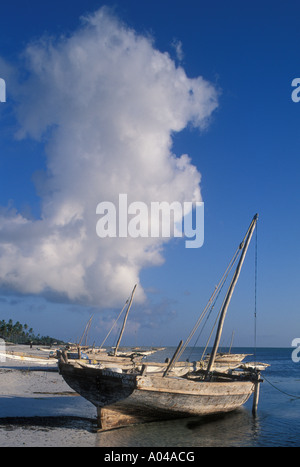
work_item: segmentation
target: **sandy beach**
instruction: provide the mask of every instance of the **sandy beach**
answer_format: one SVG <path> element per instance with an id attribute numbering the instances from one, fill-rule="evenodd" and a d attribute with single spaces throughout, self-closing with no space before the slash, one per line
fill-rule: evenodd
<path id="1" fill-rule="evenodd" d="M 76 394 L 65 382 L 53 365 L 46 367 L 29 362 L 14 360 L 8 358 L 0 362 L 0 446 L 61 446 L 90 445 L 93 441 L 94 436 L 93 432 L 96 415 L 96 411 L 92 404 Z M 35 346 L 31 349 L 27 346 L 21 345 L 17 346 L 6 346 L 6 351 L 21 352 L 28 354 L 44 357 L 48 355 Z"/>

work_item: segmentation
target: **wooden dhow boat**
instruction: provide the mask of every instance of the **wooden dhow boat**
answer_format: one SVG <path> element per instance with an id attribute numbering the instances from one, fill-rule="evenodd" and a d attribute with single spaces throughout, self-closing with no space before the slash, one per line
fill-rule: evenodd
<path id="1" fill-rule="evenodd" d="M 186 362 L 178 362 L 183 346 L 182 340 L 164 371 L 158 373 L 150 370 L 156 363 L 145 363 L 129 368 L 121 365 L 111 367 L 102 363 L 95 365 L 78 362 L 69 362 L 62 354 L 59 363 L 59 371 L 69 386 L 96 406 L 98 426 L 103 430 L 126 426 L 133 423 L 140 423 L 158 420 L 192 416 L 198 416 L 221 413 L 232 411 L 240 407 L 254 394 L 252 411 L 256 414 L 260 382 L 260 370 L 264 368 L 264 364 L 250 364 L 241 370 L 242 361 L 236 367 L 222 371 L 216 371 L 215 366 L 224 321 L 229 304 L 242 267 L 249 244 L 259 216 L 255 214 L 242 242 L 238 248 L 236 256 L 239 260 L 228 289 L 220 311 L 218 327 L 213 347 L 205 368 L 193 368 L 185 366 Z"/>
<path id="2" fill-rule="evenodd" d="M 48 357 L 33 355 L 21 352 L 6 351 L 4 352 L 0 352 L 0 359 L 2 359 L 2 361 L 6 359 L 11 360 L 15 360 L 27 363 L 30 363 L 38 365 L 44 365 L 48 366 L 48 365 L 52 366 L 57 364 L 57 361 L 54 361 Z"/>

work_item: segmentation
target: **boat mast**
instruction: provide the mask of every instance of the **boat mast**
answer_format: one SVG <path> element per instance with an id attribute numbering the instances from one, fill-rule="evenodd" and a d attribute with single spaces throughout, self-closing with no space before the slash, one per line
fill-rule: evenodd
<path id="1" fill-rule="evenodd" d="M 218 327 L 213 348 L 211 353 L 210 358 L 206 372 L 206 377 L 211 370 L 214 364 L 221 337 L 224 322 L 228 307 L 235 287 L 241 270 L 248 247 L 253 233 L 258 219 L 258 213 L 253 218 L 248 230 L 244 239 L 240 245 L 240 249 L 242 250 L 241 256 L 235 272 L 225 298 L 222 310 L 220 316 Z"/>
<path id="2" fill-rule="evenodd" d="M 133 299 L 134 294 L 137 286 L 137 284 L 136 284 L 133 289 L 130 299 L 125 315 L 121 331 L 119 336 L 118 341 L 115 348 L 114 354 L 116 357 L 118 349 L 118 348 L 124 331 L 128 315 Z"/>
<path id="3" fill-rule="evenodd" d="M 92 318 L 93 320 L 93 314 L 88 321 L 86 325 L 83 333 L 78 345 L 81 346 L 84 336 L 85 336 L 85 345 L 87 345 L 87 340 L 88 334 L 91 324 Z"/>

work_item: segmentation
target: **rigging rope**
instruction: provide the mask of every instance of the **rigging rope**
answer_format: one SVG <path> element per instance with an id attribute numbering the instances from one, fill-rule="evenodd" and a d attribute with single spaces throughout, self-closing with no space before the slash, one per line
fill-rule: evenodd
<path id="1" fill-rule="evenodd" d="M 254 302 L 254 355 L 254 360 L 256 363 L 256 359 L 257 337 L 257 267 L 258 245 L 258 228 L 256 224 L 256 229 L 255 250 L 255 288 L 254 295 L 255 293 Z M 283 394 L 296 399 L 300 399 L 300 396 L 297 395 L 293 395 L 282 390 L 269 381 L 265 376 L 263 376 L 264 380 L 269 383 L 272 387 Z"/>
<path id="2" fill-rule="evenodd" d="M 254 360 L 256 363 L 256 358 L 257 338 L 257 263 L 258 243 L 258 233 L 257 224 L 256 226 L 256 230 L 255 249 L 255 279 L 254 296 L 255 294 L 254 301 L 255 301 L 254 306 Z"/>
<path id="3" fill-rule="evenodd" d="M 198 319 L 194 327 L 183 346 L 178 355 L 177 360 L 180 358 L 187 346 L 196 332 L 205 316 L 209 312 L 208 318 L 211 313 L 215 305 L 217 299 L 231 270 L 235 263 L 239 255 L 240 251 L 240 245 L 235 252 L 228 266 L 221 279 L 216 287 L 202 313 Z"/>
<path id="4" fill-rule="evenodd" d="M 207 315 L 205 322 L 204 322 L 196 340 L 193 347 L 192 348 L 188 357 L 189 360 L 191 356 L 192 355 L 206 325 L 208 321 L 215 306 L 217 300 L 221 292 L 230 271 L 228 267 L 228 272 L 225 277 L 222 284 L 220 282 L 218 286 L 216 286 L 214 294 L 218 289 L 217 297 L 216 295 L 216 297 L 210 308 L 206 311 Z M 215 320 L 214 324 L 212 328 L 201 357 L 200 360 L 202 361 L 206 352 L 208 346 L 212 335 L 216 325 L 218 321 L 221 310 L 222 309 L 220 309 Z M 194 332 L 196 332 L 196 330 L 200 325 L 200 321 L 198 325 Z M 186 342 L 184 349 L 184 351 L 187 345 L 187 343 Z M 231 267 L 232 267 L 234 263 L 233 262 Z M 204 315 L 203 318 L 204 320 Z"/>
<path id="5" fill-rule="evenodd" d="M 102 348 L 105 342 L 109 336 L 113 329 L 123 312 L 129 300 L 129 298 L 128 298 L 123 307 L 118 316 L 114 322 L 110 330 L 101 344 L 100 349 Z"/>
<path id="6" fill-rule="evenodd" d="M 181 356 L 192 338 L 199 327 L 201 322 L 208 311 L 210 310 L 210 314 L 215 303 L 215 295 L 220 293 L 220 288 L 222 289 L 223 286 L 231 269 L 240 253 L 241 253 L 241 257 L 239 264 L 240 268 L 242 264 L 241 259 L 244 258 L 245 253 L 240 252 L 243 250 L 246 242 L 247 248 L 251 237 L 250 238 L 249 236 L 251 231 L 251 236 L 257 220 L 258 216 L 256 213 L 242 241 L 239 245 L 228 267 L 220 281 L 218 285 L 215 289 L 207 304 L 194 327 L 192 331 L 188 337 L 185 343 L 180 350 L 176 351 L 176 357 L 174 356 L 173 366 Z M 235 275 L 232 280 L 231 286 L 236 282 L 238 276 Z M 228 296 L 224 299 L 223 306 L 226 302 Z M 222 307 L 219 313 L 220 313 L 223 307 Z M 234 278 L 235 282 L 233 282 Z"/>

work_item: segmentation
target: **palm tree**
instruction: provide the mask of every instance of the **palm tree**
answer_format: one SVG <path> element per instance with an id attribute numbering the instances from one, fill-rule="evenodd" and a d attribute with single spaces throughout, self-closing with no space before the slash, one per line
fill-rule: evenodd
<path id="1" fill-rule="evenodd" d="M 9 320 L 6 327 L 7 331 L 7 338 L 9 339 L 11 336 L 13 329 L 13 323 L 12 319 L 9 319 Z"/>

